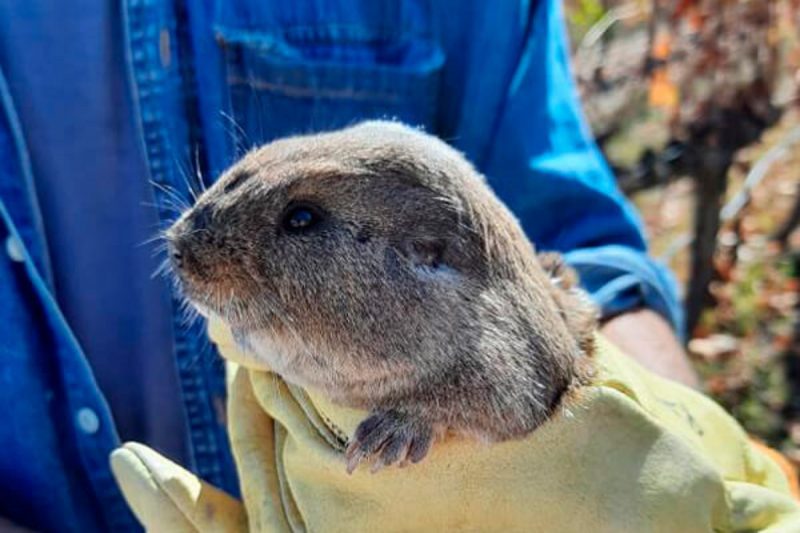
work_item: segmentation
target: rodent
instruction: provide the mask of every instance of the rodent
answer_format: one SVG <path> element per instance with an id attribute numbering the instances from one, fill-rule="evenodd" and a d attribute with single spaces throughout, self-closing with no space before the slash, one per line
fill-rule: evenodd
<path id="1" fill-rule="evenodd" d="M 436 439 L 449 432 L 492 442 L 526 436 L 553 415 L 564 396 L 591 378 L 593 341 L 597 312 L 577 286 L 577 279 L 557 254 L 537 254 L 515 218 L 490 190 L 484 179 L 460 153 L 432 135 L 393 122 L 369 121 L 338 131 L 285 138 L 250 151 L 223 174 L 166 233 L 171 261 L 184 295 L 202 314 L 217 315 L 230 326 L 235 338 L 253 358 L 291 383 L 319 390 L 341 405 L 368 410 L 370 414 L 358 427 L 345 453 L 348 472 L 365 462 L 374 469 L 422 460 Z"/>

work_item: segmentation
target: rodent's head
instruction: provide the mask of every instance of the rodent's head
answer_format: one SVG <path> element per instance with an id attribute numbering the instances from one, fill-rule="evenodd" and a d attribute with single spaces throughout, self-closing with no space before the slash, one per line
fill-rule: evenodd
<path id="1" fill-rule="evenodd" d="M 205 314 L 217 314 L 230 325 L 236 337 L 270 367 L 295 383 L 323 388 L 335 396 L 370 396 L 376 387 L 416 382 L 420 371 L 432 375 L 450 368 L 463 350 L 505 350 L 507 341 L 521 343 L 535 351 L 578 351 L 550 293 L 553 285 L 537 263 L 532 248 L 513 217 L 491 192 L 480 176 L 460 154 L 436 138 L 393 122 L 367 122 L 341 131 L 279 140 L 250 152 L 231 168 L 167 232 L 172 261 L 186 296 Z M 508 316 L 527 315 L 522 322 Z"/>

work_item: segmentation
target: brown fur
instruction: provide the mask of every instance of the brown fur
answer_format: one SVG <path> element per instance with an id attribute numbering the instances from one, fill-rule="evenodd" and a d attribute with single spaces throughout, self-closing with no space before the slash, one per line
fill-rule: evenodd
<path id="1" fill-rule="evenodd" d="M 435 437 L 449 431 L 494 441 L 523 437 L 548 419 L 566 391 L 588 378 L 596 312 L 576 286 L 576 278 L 555 253 L 543 255 L 541 265 L 518 223 L 462 155 L 435 138 L 392 122 L 368 122 L 337 132 L 282 139 L 252 151 L 226 172 L 168 232 L 175 268 L 187 297 L 203 312 L 217 314 L 230 325 L 241 345 L 290 382 L 320 390 L 342 405 L 370 410 L 372 415 L 360 425 L 348 450 L 348 470 L 367 460 L 375 467 L 421 460 Z M 312 205 L 321 216 L 315 228 L 296 234 L 283 227 L 287 209 L 299 203 Z"/>

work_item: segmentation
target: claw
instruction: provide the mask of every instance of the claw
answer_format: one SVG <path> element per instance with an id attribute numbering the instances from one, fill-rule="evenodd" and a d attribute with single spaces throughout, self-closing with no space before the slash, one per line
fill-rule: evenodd
<path id="1" fill-rule="evenodd" d="M 371 472 L 376 472 L 386 467 L 397 464 L 417 463 L 425 457 L 433 439 L 433 430 L 429 424 L 414 417 L 394 410 L 375 412 L 359 425 L 352 440 L 348 446 L 345 454 L 347 473 L 351 474 L 361 463 L 371 462 Z"/>
<path id="2" fill-rule="evenodd" d="M 431 428 L 427 426 L 424 431 L 416 435 L 410 445 L 407 456 L 412 463 L 418 463 L 426 456 L 431 446 L 433 433 Z"/>

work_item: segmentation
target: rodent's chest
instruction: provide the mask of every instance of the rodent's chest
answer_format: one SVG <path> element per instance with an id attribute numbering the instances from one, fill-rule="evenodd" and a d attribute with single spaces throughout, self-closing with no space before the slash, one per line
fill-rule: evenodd
<path id="1" fill-rule="evenodd" d="M 246 341 L 253 360 L 258 364 L 249 366 L 266 367 L 273 373 L 280 375 L 287 382 L 303 388 L 317 391 L 337 404 L 358 409 L 371 409 L 388 399 L 397 399 L 419 388 L 417 372 L 402 365 L 383 365 L 376 363 L 366 363 L 352 353 L 328 353 L 314 348 L 308 342 L 294 336 L 287 338 L 264 331 L 248 333 Z"/>

